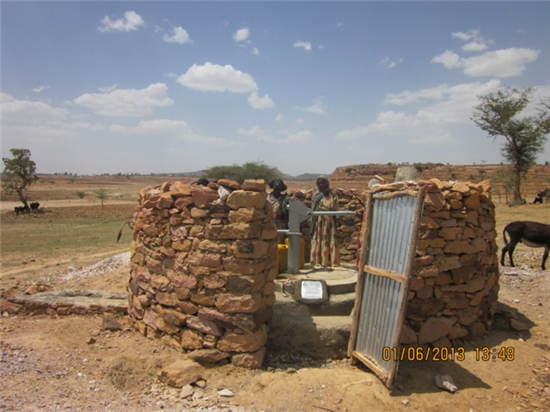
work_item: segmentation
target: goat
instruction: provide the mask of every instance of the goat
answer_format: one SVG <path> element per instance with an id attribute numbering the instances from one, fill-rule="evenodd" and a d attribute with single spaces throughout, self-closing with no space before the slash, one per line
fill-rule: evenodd
<path id="1" fill-rule="evenodd" d="M 31 209 L 27 206 L 23 206 L 17 207 L 18 206 L 14 207 L 14 211 L 16 215 L 19 215 L 21 213 L 28 213 L 30 210 Z"/>
<path id="2" fill-rule="evenodd" d="M 530 247 L 545 247 L 541 266 L 542 270 L 545 270 L 545 263 L 548 257 L 550 249 L 550 225 L 531 221 L 516 221 L 510 223 L 504 228 L 503 237 L 505 245 L 502 250 L 501 259 L 501 265 L 505 267 L 505 256 L 508 252 L 511 267 L 515 267 L 512 256 L 516 245 L 520 242 Z M 510 241 L 509 243 L 506 234 L 510 235 Z"/>
<path id="3" fill-rule="evenodd" d="M 30 203 L 30 208 L 32 212 L 37 212 L 39 208 L 40 204 L 39 202 L 34 202 Z"/>

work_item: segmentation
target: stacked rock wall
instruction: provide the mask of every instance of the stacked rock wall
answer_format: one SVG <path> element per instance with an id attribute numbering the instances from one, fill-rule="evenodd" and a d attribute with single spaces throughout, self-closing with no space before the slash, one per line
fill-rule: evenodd
<path id="1" fill-rule="evenodd" d="M 274 301 L 277 247 L 275 226 L 271 221 L 274 215 L 266 199 L 265 182 L 261 180 L 246 180 L 242 186 L 233 181 L 219 181 L 231 193 L 222 201 L 215 187 L 195 186 L 179 182 L 144 188 L 140 193 L 133 220 L 134 236 L 131 251 L 131 277 L 129 283 L 129 315 L 135 327 L 144 335 L 160 338 L 189 354 L 195 361 L 216 362 L 226 359 L 239 366 L 259 367 L 263 360 L 267 338 L 267 322 L 271 315 Z"/>
<path id="2" fill-rule="evenodd" d="M 414 190 L 421 186 L 427 189 L 409 294 L 406 322 L 403 338 L 406 344 L 419 344 L 448 345 L 453 341 L 465 338 L 475 338 L 484 334 L 491 326 L 492 316 L 496 309 L 499 287 L 498 248 L 496 242 L 495 208 L 491 198 L 489 181 L 477 183 L 465 182 L 444 182 L 436 179 L 411 184 L 383 185 L 374 188 L 375 192 L 402 190 Z M 356 260 L 360 222 L 358 217 L 351 215 L 338 218 L 339 253 L 342 261 L 352 262 Z M 358 195 L 352 190 L 338 190 L 341 209 L 356 210 Z"/>
<path id="3" fill-rule="evenodd" d="M 484 334 L 491 325 L 492 317 L 496 309 L 499 286 L 498 248 L 496 241 L 495 207 L 491 199 L 489 182 L 474 183 L 466 182 L 450 183 L 432 179 L 424 184 L 427 191 L 416 254 L 413 275 L 411 279 L 407 315 L 408 324 L 414 333 L 409 334 L 409 343 L 447 345 L 452 341 L 466 337 L 475 338 Z"/>

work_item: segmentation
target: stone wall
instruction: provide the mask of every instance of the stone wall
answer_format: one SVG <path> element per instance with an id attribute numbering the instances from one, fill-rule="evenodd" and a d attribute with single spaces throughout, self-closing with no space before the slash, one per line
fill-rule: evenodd
<path id="1" fill-rule="evenodd" d="M 435 178 L 413 184 L 401 183 L 377 186 L 372 191 L 379 192 L 401 190 L 417 190 L 420 185 L 427 190 L 409 293 L 409 299 L 403 341 L 407 344 L 418 344 L 449 345 L 453 341 L 465 338 L 475 338 L 482 335 L 491 327 L 492 317 L 496 309 L 499 287 L 498 248 L 496 244 L 496 232 L 495 209 L 491 197 L 489 180 L 478 183 L 464 182 L 443 182 Z M 337 232 L 341 262 L 355 262 L 358 254 L 358 239 L 361 223 L 360 216 L 349 215 L 337 218 Z M 353 189 L 337 189 L 341 210 L 355 210 L 362 207 L 367 191 L 360 193 Z M 310 196 L 309 192 L 305 197 L 307 202 Z"/>
<path id="2" fill-rule="evenodd" d="M 498 297 L 499 284 L 498 247 L 496 243 L 496 233 L 495 208 L 491 198 L 489 180 L 479 183 L 461 182 L 451 183 L 432 179 L 423 183 L 427 191 L 410 288 L 407 315 L 408 327 L 404 334 L 405 343 L 432 344 L 436 346 L 449 346 L 450 342 L 458 339 L 480 337 L 490 328 Z"/>
<path id="3" fill-rule="evenodd" d="M 146 336 L 159 338 L 187 353 L 192 359 L 205 362 L 229 361 L 238 366 L 259 367 L 263 361 L 267 339 L 267 322 L 270 318 L 275 300 L 274 280 L 277 276 L 276 259 L 277 254 L 276 231 L 263 180 L 246 180 L 242 186 L 231 180 L 218 181 L 226 191 L 219 195 L 215 186 L 206 187 L 177 182 L 143 189 L 140 193 L 133 220 L 134 236 L 131 249 L 131 274 L 129 284 L 129 315 L 136 329 Z"/>

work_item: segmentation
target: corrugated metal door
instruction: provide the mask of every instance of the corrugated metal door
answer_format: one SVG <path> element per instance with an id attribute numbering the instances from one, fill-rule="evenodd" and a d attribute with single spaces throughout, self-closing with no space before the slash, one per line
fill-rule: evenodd
<path id="1" fill-rule="evenodd" d="M 422 213 L 425 191 L 404 191 L 374 195 L 371 191 L 367 198 L 366 215 L 361 235 L 361 247 L 355 305 L 352 316 L 353 320 L 348 352 L 349 356 L 360 361 L 376 373 L 388 388 L 392 387 L 397 371 L 398 357 L 394 355 L 399 353 L 400 337 L 406 309 L 409 280 L 416 249 L 416 243 Z"/>

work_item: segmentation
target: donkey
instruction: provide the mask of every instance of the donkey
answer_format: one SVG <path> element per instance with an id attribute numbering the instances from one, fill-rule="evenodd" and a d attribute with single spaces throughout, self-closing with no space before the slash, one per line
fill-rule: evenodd
<path id="1" fill-rule="evenodd" d="M 550 249 L 550 225 L 531 221 L 516 221 L 510 223 L 504 228 L 503 237 L 505 245 L 502 250 L 501 259 L 501 265 L 505 267 L 505 256 L 508 252 L 511 267 L 515 267 L 512 256 L 515 248 L 520 241 L 527 246 L 532 247 L 545 247 L 541 266 L 542 270 L 545 270 L 545 263 L 548 257 Z M 511 237 L 508 243 L 507 234 Z"/>

